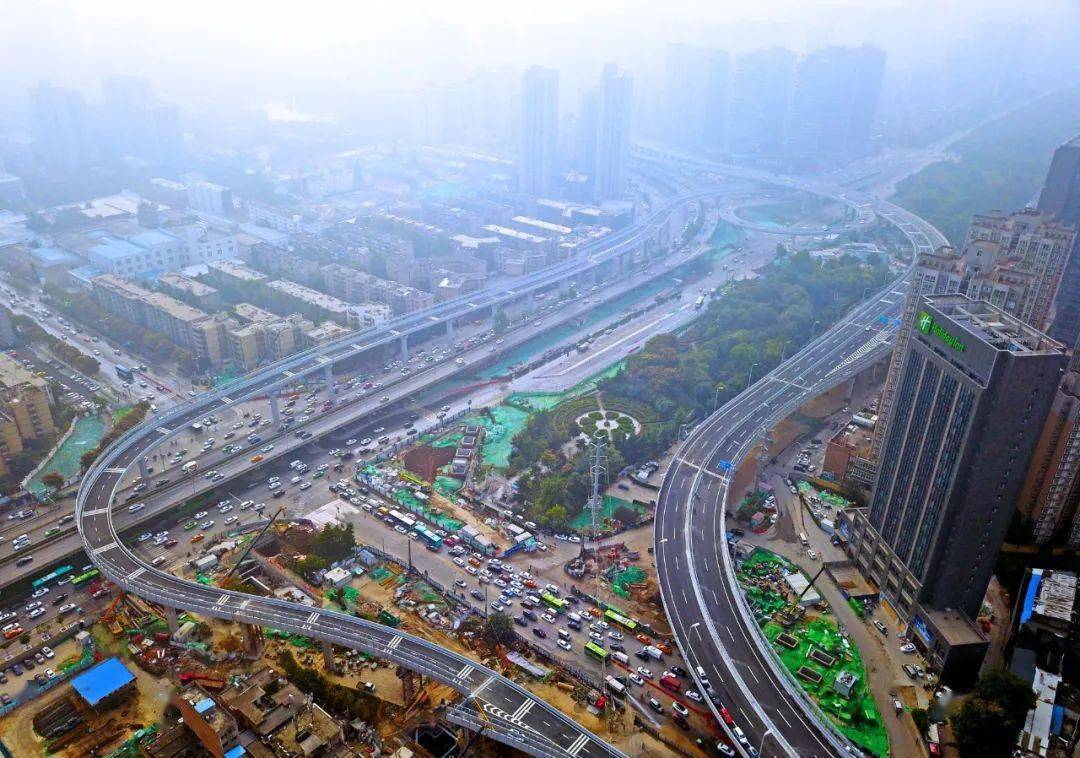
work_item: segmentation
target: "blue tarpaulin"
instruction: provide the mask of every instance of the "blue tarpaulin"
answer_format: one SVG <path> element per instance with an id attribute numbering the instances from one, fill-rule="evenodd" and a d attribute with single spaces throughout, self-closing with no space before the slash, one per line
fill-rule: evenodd
<path id="1" fill-rule="evenodd" d="M 80 696 L 91 706 L 95 706 L 104 699 L 113 694 L 133 681 L 136 677 L 122 663 L 118 658 L 112 657 L 99 663 L 71 680 L 71 685 Z"/>
<path id="2" fill-rule="evenodd" d="M 1020 618 L 1020 624 L 1025 624 L 1032 614 L 1034 605 L 1037 597 L 1042 578 L 1042 573 L 1041 569 L 1035 569 L 1031 571 L 1031 577 L 1023 600 Z"/>

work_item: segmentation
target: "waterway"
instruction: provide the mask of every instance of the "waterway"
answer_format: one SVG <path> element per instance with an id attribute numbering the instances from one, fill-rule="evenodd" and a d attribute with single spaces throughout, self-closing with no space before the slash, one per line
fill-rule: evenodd
<path id="1" fill-rule="evenodd" d="M 26 489 L 40 495 L 45 493 L 47 489 L 40 480 L 43 476 L 53 471 L 59 472 L 67 481 L 77 477 L 81 471 L 80 459 L 83 453 L 93 448 L 99 443 L 105 432 L 105 426 L 101 418 L 95 415 L 83 418 L 76 422 L 73 432 L 55 452 L 48 461 L 29 482 Z"/>

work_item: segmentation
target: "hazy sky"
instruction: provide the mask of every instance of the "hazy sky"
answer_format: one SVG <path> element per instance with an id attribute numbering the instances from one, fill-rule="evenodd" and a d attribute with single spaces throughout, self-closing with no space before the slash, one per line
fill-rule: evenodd
<path id="1" fill-rule="evenodd" d="M 863 0 L 766 0 L 685 2 L 625 0 L 556 0 L 541 2 L 478 0 L 405 0 L 356 2 L 247 0 L 71 0 L 0 0 L 0 91 L 8 104 L 40 77 L 95 93 L 101 75 L 130 72 L 152 78 L 163 95 L 184 104 L 296 99 L 306 109 L 330 108 L 368 92 L 410 90 L 425 82 L 454 82 L 479 66 L 503 66 L 516 71 L 533 62 L 559 66 L 572 82 L 576 72 L 597 72 L 604 61 L 613 60 L 629 68 L 645 69 L 659 60 L 668 41 L 684 41 L 733 49 L 782 44 L 798 49 L 832 43 L 875 42 L 890 51 L 890 66 L 930 65 L 950 46 L 995 44 L 1009 56 L 1008 34 L 1063 36 L 1080 28 L 1080 5 L 1074 0 L 1037 0 L 1023 4 L 1008 0 Z M 987 40 L 982 28 L 995 27 L 997 39 Z"/>

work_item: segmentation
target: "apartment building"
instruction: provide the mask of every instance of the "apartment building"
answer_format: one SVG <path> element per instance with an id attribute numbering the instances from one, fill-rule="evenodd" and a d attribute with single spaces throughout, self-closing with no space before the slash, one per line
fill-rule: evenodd
<path id="1" fill-rule="evenodd" d="M 94 276 L 91 281 L 93 295 L 100 305 L 110 311 L 146 328 L 164 335 L 177 345 L 190 350 L 195 357 L 217 366 L 226 357 L 225 342 L 225 330 L 236 323 L 225 317 L 214 317 L 195 307 L 180 301 L 162 292 L 153 292 L 113 275 Z"/>
<path id="2" fill-rule="evenodd" d="M 229 357 L 246 370 L 250 370 L 263 363 L 282 359 L 305 346 L 305 333 L 315 326 L 298 314 L 281 317 L 261 311 L 270 318 L 259 318 L 228 330 L 226 336 Z"/>
<path id="3" fill-rule="evenodd" d="M 51 396 L 46 382 L 28 371 L 19 363 L 5 354 L 0 354 L 0 475 L 6 475 L 8 471 L 7 460 L 24 449 L 24 443 L 57 433 L 50 407 Z"/>
<path id="4" fill-rule="evenodd" d="M 373 303 L 387 305 L 393 314 L 399 315 L 430 307 L 434 302 L 434 297 L 431 293 L 391 281 L 339 264 L 329 264 L 322 267 L 323 286 L 328 293 L 351 303 Z"/>
<path id="5" fill-rule="evenodd" d="M 160 289 L 165 293 L 203 310 L 218 310 L 221 306 L 221 299 L 217 289 L 198 280 L 175 273 L 167 273 L 160 276 L 157 281 Z"/>
<path id="6" fill-rule="evenodd" d="M 293 281 L 280 279 L 269 282 L 266 287 L 271 305 L 286 312 L 298 312 L 316 321 L 331 320 L 346 326 L 350 321 L 349 304 L 331 295 L 310 288 Z"/>

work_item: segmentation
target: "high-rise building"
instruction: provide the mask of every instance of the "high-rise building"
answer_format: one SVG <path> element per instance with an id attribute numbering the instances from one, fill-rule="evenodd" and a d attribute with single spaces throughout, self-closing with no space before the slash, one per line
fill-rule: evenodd
<path id="1" fill-rule="evenodd" d="M 86 165 L 92 158 L 91 154 L 85 101 L 78 91 L 56 87 L 43 81 L 30 94 L 33 136 L 36 147 L 44 160 L 54 168 L 67 170 Z"/>
<path id="2" fill-rule="evenodd" d="M 576 170 L 592 177 L 595 171 L 599 125 L 600 97 L 600 90 L 595 87 L 589 87 L 582 90 L 580 98 L 580 104 L 575 125 L 574 161 Z"/>
<path id="3" fill-rule="evenodd" d="M 625 172 L 628 159 L 633 80 L 631 75 L 614 64 L 607 64 L 604 68 L 601 81 L 596 164 L 593 183 L 594 197 L 598 199 L 607 199 L 621 196 L 625 188 Z"/>
<path id="4" fill-rule="evenodd" d="M 188 204 L 191 209 L 215 215 L 224 216 L 231 215 L 234 211 L 234 205 L 230 189 L 226 187 L 210 182 L 201 180 L 194 180 L 188 185 L 187 194 Z"/>
<path id="5" fill-rule="evenodd" d="M 787 136 L 788 158 L 801 168 L 813 168 L 847 162 L 869 153 L 871 135 L 884 73 L 885 53 L 879 49 L 868 45 L 856 48 L 835 46 L 821 49 L 808 54 L 799 62 Z"/>
<path id="6" fill-rule="evenodd" d="M 969 297 L 989 301 L 1036 329 L 1045 329 L 1066 262 L 1076 239 L 1076 228 L 1059 222 L 1051 214 L 1027 208 L 1015 213 L 992 212 L 976 215 L 972 220 L 961 254 L 965 285 L 962 289 Z"/>
<path id="7" fill-rule="evenodd" d="M 970 622 L 976 618 L 1023 485 L 1030 460 L 1067 359 L 1063 345 L 990 304 L 960 295 L 923 295 L 908 336 L 870 507 L 844 512 L 840 531 L 848 533 L 847 553 L 914 633 L 911 637 L 947 680 L 960 681 L 972 678 L 986 645 Z"/>
<path id="8" fill-rule="evenodd" d="M 558 171 L 557 158 L 558 134 L 558 70 L 533 65 L 526 70 L 522 78 L 522 111 L 521 144 L 519 159 L 519 192 L 534 196 L 542 196 L 550 194 L 554 186 Z"/>
<path id="9" fill-rule="evenodd" d="M 1080 350 L 1074 350 L 1068 369 L 1061 381 L 1034 452 L 1018 507 L 1021 514 L 1031 528 L 1034 541 L 1038 544 L 1061 541 L 1073 548 L 1080 548 L 1080 434 Z"/>
<path id="10" fill-rule="evenodd" d="M 1080 135 L 1056 149 L 1038 203 L 1038 210 L 1052 213 L 1057 219 L 1080 228 Z M 1074 244 L 1058 290 L 1050 333 L 1055 338 L 1070 346 L 1075 345 L 1080 337 L 1080 240 Z"/>
<path id="11" fill-rule="evenodd" d="M 783 149 L 796 57 L 794 53 L 782 48 L 772 48 L 748 53 L 740 57 L 735 66 L 731 89 L 728 146 L 730 153 L 737 158 L 778 157 Z"/>
<path id="12" fill-rule="evenodd" d="M 727 52 L 681 44 L 671 44 L 667 49 L 666 72 L 662 123 L 665 139 L 677 147 L 692 150 L 703 149 L 722 150 L 726 147 L 729 91 L 729 64 Z"/>

